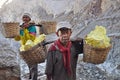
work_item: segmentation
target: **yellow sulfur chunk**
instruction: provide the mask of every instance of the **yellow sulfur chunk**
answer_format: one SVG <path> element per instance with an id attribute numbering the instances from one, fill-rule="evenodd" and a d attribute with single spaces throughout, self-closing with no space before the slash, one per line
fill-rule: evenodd
<path id="1" fill-rule="evenodd" d="M 28 45 L 24 45 L 24 49 L 25 51 L 30 49 L 32 46 Z"/>
<path id="2" fill-rule="evenodd" d="M 24 45 L 21 45 L 20 50 L 21 51 L 26 51 L 24 49 Z"/>
<path id="3" fill-rule="evenodd" d="M 25 42 L 24 50 L 27 50 L 34 46 L 34 44 L 32 40 L 27 40 L 26 44 Z"/>
<path id="4" fill-rule="evenodd" d="M 34 43 L 35 45 L 45 40 L 46 36 L 45 34 L 43 34 L 39 35 L 39 36 L 35 38 Z"/>
<path id="5" fill-rule="evenodd" d="M 15 42 L 16 41 L 20 41 L 21 39 L 20 35 L 17 35 L 19 36 L 14 37 Z"/>
<path id="6" fill-rule="evenodd" d="M 27 40 L 27 41 L 25 45 L 29 45 L 34 46 L 34 44 L 32 40 Z"/>

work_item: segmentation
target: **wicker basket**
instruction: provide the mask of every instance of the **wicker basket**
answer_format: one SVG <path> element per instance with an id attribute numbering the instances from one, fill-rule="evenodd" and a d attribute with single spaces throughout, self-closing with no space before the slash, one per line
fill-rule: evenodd
<path id="1" fill-rule="evenodd" d="M 41 21 L 40 23 L 44 28 L 45 34 L 47 34 L 54 33 L 56 29 L 57 22 L 53 21 Z"/>
<path id="2" fill-rule="evenodd" d="M 38 44 L 33 47 L 26 51 L 22 51 L 21 50 L 20 55 L 25 62 L 29 65 L 34 65 L 35 64 L 44 62 L 46 57 L 46 52 L 45 47 L 42 46 L 42 44 Z"/>
<path id="3" fill-rule="evenodd" d="M 18 35 L 19 35 L 19 29 L 20 31 L 19 24 L 18 22 L 5 22 L 7 23 L 3 23 L 3 26 L 4 30 L 3 35 L 7 38 L 13 38 Z"/>
<path id="4" fill-rule="evenodd" d="M 106 48 L 93 48 L 93 47 L 89 45 L 84 42 L 84 48 L 83 61 L 86 62 L 92 63 L 95 64 L 99 64 L 104 62 L 105 61 L 109 51 L 111 47 L 112 46 L 110 46 Z"/>

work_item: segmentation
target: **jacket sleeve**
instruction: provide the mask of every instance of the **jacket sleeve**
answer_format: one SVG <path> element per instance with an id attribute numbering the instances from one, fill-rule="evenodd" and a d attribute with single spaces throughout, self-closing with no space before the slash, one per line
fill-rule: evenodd
<path id="1" fill-rule="evenodd" d="M 29 32 L 34 33 L 36 33 L 36 27 L 32 25 L 28 28 Z"/>
<path id="2" fill-rule="evenodd" d="M 49 74 L 49 76 L 53 74 L 53 69 L 54 65 L 53 67 L 54 63 L 53 60 L 54 62 L 53 55 L 53 51 L 49 51 L 47 55 L 46 68 L 45 73 L 48 77 Z"/>

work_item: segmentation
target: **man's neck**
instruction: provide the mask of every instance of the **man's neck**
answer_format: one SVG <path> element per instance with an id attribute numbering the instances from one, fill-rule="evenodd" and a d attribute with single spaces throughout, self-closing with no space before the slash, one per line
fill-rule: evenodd
<path id="1" fill-rule="evenodd" d="M 67 43 L 62 43 L 61 41 L 61 44 L 65 47 L 67 47 Z"/>

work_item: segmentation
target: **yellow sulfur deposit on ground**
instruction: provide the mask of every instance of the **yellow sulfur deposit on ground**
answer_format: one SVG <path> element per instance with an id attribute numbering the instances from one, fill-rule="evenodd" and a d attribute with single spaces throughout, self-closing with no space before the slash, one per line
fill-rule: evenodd
<path id="1" fill-rule="evenodd" d="M 105 48 L 109 46 L 110 46 L 110 38 L 108 38 L 107 34 L 106 36 L 106 31 L 105 27 L 101 26 L 96 26 L 95 29 L 88 34 L 85 39 L 86 44 L 88 44 L 94 47 L 99 48 Z"/>

